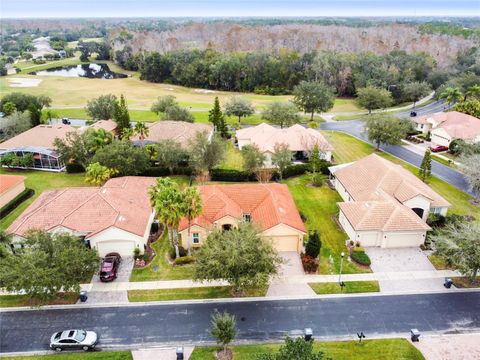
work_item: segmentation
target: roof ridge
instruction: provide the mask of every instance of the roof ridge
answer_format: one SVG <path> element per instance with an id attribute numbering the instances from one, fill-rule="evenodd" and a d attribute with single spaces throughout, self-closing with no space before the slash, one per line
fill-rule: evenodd
<path id="1" fill-rule="evenodd" d="M 61 225 L 62 225 L 66 218 L 76 211 L 81 207 L 87 203 L 89 201 L 95 196 L 96 196 L 98 192 L 96 192 L 90 196 L 84 201 L 81 203 L 76 207 L 72 209 L 69 213 L 65 215 L 59 223 Z"/>

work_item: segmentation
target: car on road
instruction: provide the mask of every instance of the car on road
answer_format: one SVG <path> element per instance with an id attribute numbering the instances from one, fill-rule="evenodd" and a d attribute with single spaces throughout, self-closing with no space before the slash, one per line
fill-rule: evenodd
<path id="1" fill-rule="evenodd" d="M 100 274 L 100 280 L 103 282 L 107 282 L 115 280 L 117 277 L 119 266 L 120 266 L 121 258 L 120 254 L 116 253 L 108 253 L 103 259 L 101 263 Z"/>
<path id="2" fill-rule="evenodd" d="M 417 116 L 417 112 L 415 111 L 411 111 L 410 113 L 410 117 L 416 117 Z"/>
<path id="3" fill-rule="evenodd" d="M 440 152 L 449 150 L 449 148 L 448 147 L 439 145 L 440 146 L 431 147 L 431 151 L 437 153 L 435 152 Z"/>
<path id="4" fill-rule="evenodd" d="M 95 332 L 91 331 L 81 330 L 75 330 L 71 329 L 54 333 L 51 338 L 50 343 L 50 348 L 58 352 L 65 350 L 81 350 L 88 351 L 94 349 L 98 342 L 98 336 Z"/>

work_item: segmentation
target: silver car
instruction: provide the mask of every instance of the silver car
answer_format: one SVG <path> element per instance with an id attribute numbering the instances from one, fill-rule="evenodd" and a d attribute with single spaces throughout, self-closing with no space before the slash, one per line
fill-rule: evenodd
<path id="1" fill-rule="evenodd" d="M 52 335 L 50 342 L 50 348 L 58 352 L 65 350 L 72 350 L 81 349 L 85 351 L 94 349 L 98 341 L 98 337 L 96 333 L 92 331 L 78 330 L 64 330 L 66 331 L 57 332 Z"/>

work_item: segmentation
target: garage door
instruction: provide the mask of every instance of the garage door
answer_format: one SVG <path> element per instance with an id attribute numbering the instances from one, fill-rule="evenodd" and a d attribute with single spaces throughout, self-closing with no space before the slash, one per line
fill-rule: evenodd
<path id="1" fill-rule="evenodd" d="M 105 241 L 97 243 L 98 254 L 102 257 L 111 252 L 116 252 L 123 256 L 133 256 L 133 253 L 135 245 L 135 241 Z"/>
<path id="2" fill-rule="evenodd" d="M 277 236 L 272 239 L 274 247 L 278 252 L 283 252 L 285 251 L 292 252 L 290 251 L 299 252 L 298 248 L 298 244 L 299 240 L 297 236 Z"/>
<path id="3" fill-rule="evenodd" d="M 413 247 L 417 247 L 421 245 L 423 241 L 422 234 L 417 233 L 411 234 L 413 233 L 406 233 L 402 234 L 391 234 L 387 235 L 387 239 L 384 240 L 385 242 L 383 247 L 388 248 Z"/>

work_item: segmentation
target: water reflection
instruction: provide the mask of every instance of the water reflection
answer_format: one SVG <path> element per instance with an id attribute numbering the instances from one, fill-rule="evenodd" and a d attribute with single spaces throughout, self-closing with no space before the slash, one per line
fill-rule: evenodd
<path id="1" fill-rule="evenodd" d="M 103 79 L 107 79 L 126 78 L 128 75 L 113 72 L 109 68 L 107 64 L 100 64 L 93 63 L 89 64 L 72 65 L 52 68 L 46 70 L 38 71 L 35 75 L 44 76 L 51 76 L 74 77 L 99 78 Z"/>

